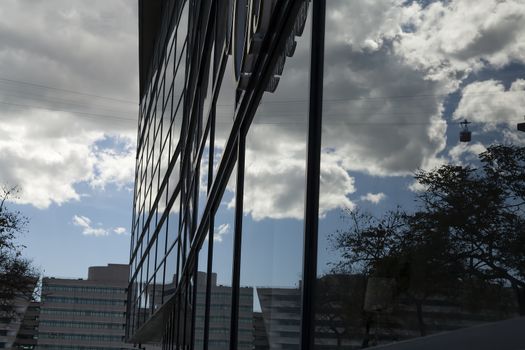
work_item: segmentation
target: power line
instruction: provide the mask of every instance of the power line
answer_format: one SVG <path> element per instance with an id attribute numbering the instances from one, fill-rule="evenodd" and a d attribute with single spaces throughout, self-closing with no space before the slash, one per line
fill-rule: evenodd
<path id="1" fill-rule="evenodd" d="M 405 126 L 416 126 L 439 125 L 459 125 L 461 121 L 452 121 L 440 120 L 415 122 L 417 121 L 383 122 L 379 121 L 375 122 L 365 122 L 351 121 L 340 118 L 325 120 L 326 124 L 333 124 L 338 123 L 353 126 L 372 126 L 376 127 Z M 287 119 L 280 121 L 266 121 L 262 120 L 260 121 L 254 120 L 251 124 L 262 125 L 277 125 L 306 124 L 307 120 L 306 119 L 300 120 Z M 509 123 L 513 123 L 521 121 L 520 119 L 513 119 L 511 120 L 495 120 L 475 121 L 471 124 L 488 124 Z M 234 121 L 216 119 L 216 123 L 221 124 L 232 124 Z"/>
<path id="2" fill-rule="evenodd" d="M 23 108 L 32 108 L 51 111 L 58 112 L 63 112 L 67 113 L 78 114 L 87 116 L 98 117 L 108 118 L 118 120 L 129 122 L 137 122 L 137 119 L 134 119 L 109 115 L 100 114 L 87 112 L 56 109 L 42 107 L 38 106 L 22 104 L 13 103 L 2 101 L 0 101 L 0 104 L 8 105 Z"/>
<path id="3" fill-rule="evenodd" d="M 419 98 L 442 97 L 446 97 L 455 93 L 449 93 L 447 94 L 427 94 L 405 95 L 382 96 L 366 97 L 347 97 L 327 99 L 323 99 L 323 102 L 344 102 L 349 101 L 372 100 L 378 100 L 401 99 L 414 99 Z M 525 93 L 525 90 L 517 91 L 511 90 L 513 91 L 492 91 L 481 93 L 469 93 L 461 94 L 461 96 L 482 96 L 499 94 L 504 93 Z M 261 102 L 262 105 L 267 104 L 294 103 L 305 103 L 309 101 L 306 99 L 295 99 L 297 100 L 290 99 L 292 100 L 287 100 L 265 101 Z M 219 106 L 233 106 L 228 104 L 220 104 Z"/>
<path id="4" fill-rule="evenodd" d="M 70 106 L 75 108 L 98 109 L 106 113 L 138 113 L 138 110 L 136 111 L 115 110 L 105 109 L 110 106 L 95 103 L 93 104 L 84 103 L 71 99 L 49 98 L 47 96 L 39 95 L 18 91 L 8 91 L 1 94 L 5 97 L 13 97 L 14 100 L 26 100 L 32 102 L 39 102 L 51 104 L 51 105 L 56 104 L 64 106 Z"/>
<path id="5" fill-rule="evenodd" d="M 0 81 L 4 81 L 5 82 L 18 84 L 31 86 L 59 91 L 80 95 L 94 97 L 124 103 L 128 103 L 137 104 L 137 102 L 129 100 L 110 97 L 104 96 L 88 93 L 67 89 L 60 88 L 29 82 L 11 79 L 0 77 Z"/>

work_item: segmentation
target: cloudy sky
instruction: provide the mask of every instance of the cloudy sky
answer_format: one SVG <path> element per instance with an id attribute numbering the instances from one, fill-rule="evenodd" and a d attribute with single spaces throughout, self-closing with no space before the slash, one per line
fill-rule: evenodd
<path id="1" fill-rule="evenodd" d="M 343 225 L 340 212 L 346 208 L 364 207 L 377 212 L 412 202 L 414 187 L 411 174 L 419 168 L 429 169 L 448 162 L 467 162 L 492 142 L 525 144 L 525 138 L 514 130 L 525 113 L 525 5 L 523 0 L 449 0 L 445 1 L 369 0 L 365 1 L 329 0 L 327 11 L 321 201 L 321 254 L 330 255 L 325 237 Z M 0 122 L 0 183 L 21 186 L 20 198 L 13 205 L 32 220 L 22 240 L 28 247 L 26 251 L 49 275 L 82 276 L 89 265 L 128 261 L 138 92 L 137 63 L 137 1 L 127 0 L 96 1 L 56 0 L 3 0 L 0 9 Z M 247 139 L 245 202 L 245 222 L 247 235 L 243 245 L 272 246 L 274 269 L 260 280 L 262 284 L 288 285 L 299 278 L 304 195 L 305 139 L 310 34 L 308 21 L 305 31 L 296 37 L 298 44 L 294 56 L 288 58 L 277 92 L 265 95 Z M 225 77 L 218 104 L 218 148 L 223 144 L 232 119 L 233 87 L 230 71 Z M 233 202 L 230 190 L 221 206 L 216 224 L 222 247 L 231 247 Z M 257 265 L 269 260 L 261 248 L 245 259 L 244 277 L 260 275 Z M 467 145 L 458 143 L 459 121 L 466 118 L 472 122 L 473 141 Z M 286 273 L 274 271 L 286 265 Z"/>
<path id="2" fill-rule="evenodd" d="M 330 236 L 349 226 L 343 210 L 359 208 L 381 215 L 387 210 L 400 206 L 409 210 L 414 207 L 414 172 L 418 169 L 431 169 L 446 163 L 470 163 L 491 143 L 525 144 L 525 134 L 516 131 L 516 124 L 522 120 L 525 113 L 525 4 L 522 0 L 475 0 L 431 1 L 380 0 L 357 1 L 329 0 L 327 6 L 320 212 L 319 273 L 326 273 L 338 256 L 330 246 Z M 243 244 L 246 250 L 240 283 L 281 286 L 296 284 L 301 275 L 304 202 L 305 137 L 308 93 L 309 31 L 305 30 L 298 43 L 294 56 L 288 59 L 276 93 L 265 95 L 247 138 L 244 233 Z M 459 143 L 460 124 L 463 119 L 471 121 L 472 143 Z M 267 251 L 264 246 L 271 246 L 272 257 L 268 260 Z"/>
<path id="3" fill-rule="evenodd" d="M 45 1 L 23 0 L 5 0 L 0 5 L 0 129 L 0 185 L 17 186 L 21 189 L 13 208 L 21 211 L 31 220 L 27 231 L 20 240 L 27 246 L 26 254 L 49 275 L 80 277 L 86 275 L 88 266 L 113 262 L 126 263 L 129 257 L 129 232 L 132 196 L 138 98 L 137 9 L 136 1 L 128 0 L 95 1 L 57 0 Z"/>

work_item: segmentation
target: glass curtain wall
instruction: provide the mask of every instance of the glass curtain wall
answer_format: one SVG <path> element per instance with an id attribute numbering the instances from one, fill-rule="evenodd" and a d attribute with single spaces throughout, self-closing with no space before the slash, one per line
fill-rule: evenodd
<path id="1" fill-rule="evenodd" d="M 149 83 L 142 101 L 139 138 L 134 226 L 131 255 L 132 269 L 130 288 L 128 338 L 140 343 L 152 323 L 159 317 L 167 321 L 161 337 L 164 348 L 223 349 L 231 346 L 246 349 L 268 344 L 299 347 L 302 246 L 306 149 L 306 127 L 308 104 L 308 81 L 311 25 L 308 19 L 308 1 L 268 2 L 260 16 L 262 30 L 271 31 L 276 29 L 268 27 L 271 14 L 274 24 L 283 28 L 277 41 L 268 40 L 265 47 L 255 34 L 250 45 L 264 51 L 257 67 L 252 51 L 247 51 L 241 74 L 235 78 L 236 62 L 232 54 L 233 42 L 229 1 L 190 1 L 166 2 Z M 259 74 L 259 79 L 249 79 L 250 74 Z M 271 174 L 277 167 L 280 173 Z"/>
<path id="2" fill-rule="evenodd" d="M 127 336 L 131 335 L 174 293 L 177 282 L 177 270 L 180 240 L 178 235 L 180 204 L 180 145 L 180 133 L 183 116 L 183 99 L 185 88 L 186 44 L 188 11 L 185 2 L 167 3 L 163 10 L 171 15 L 164 17 L 159 35 L 162 45 L 158 44 L 151 67 L 149 83 L 142 99 L 140 111 L 132 239 L 130 263 L 131 267 L 128 300 L 128 319 Z"/>
<path id="3" fill-rule="evenodd" d="M 512 319 L 525 314 L 525 199 L 525 134 L 515 129 L 522 122 L 525 73 L 525 30 L 517 1 L 488 1 L 474 10 L 461 1 L 349 1 L 345 0 L 231 1 L 190 0 L 166 2 L 148 83 L 141 100 L 131 254 L 131 280 L 128 292 L 128 339 L 140 339 L 152 329 L 161 329 L 164 349 L 354 349 L 388 346 L 402 350 L 402 341 L 433 341 L 428 335 L 452 336 L 461 329 Z M 310 157 L 309 121 L 322 117 L 320 163 Z M 319 32 L 324 33 L 322 83 L 316 84 L 311 75 Z M 264 14 L 264 5 L 273 7 L 268 16 L 245 22 L 236 17 L 241 8 L 252 14 Z M 312 29 L 319 12 L 312 11 L 313 4 L 326 4 L 326 25 Z M 321 116 L 312 113 L 316 102 L 322 102 Z M 323 89 L 322 101 L 316 100 L 314 89 Z M 251 32 L 270 23 L 264 34 Z M 321 187 L 310 186 L 313 175 Z M 313 212 L 307 198 L 319 207 Z M 316 276 L 304 273 L 313 266 Z M 238 28 L 249 28 L 247 38 Z M 308 336 L 308 319 L 314 324 Z M 163 327 L 152 326 L 164 319 Z"/>
<path id="4" fill-rule="evenodd" d="M 515 128 L 523 114 L 522 103 L 510 103 L 524 97 L 525 49 L 506 36 L 524 36 L 525 27 L 506 27 L 516 21 L 502 14 L 517 8 L 517 2 L 483 2 L 487 7 L 473 9 L 461 1 L 386 1 L 382 2 L 326 0 L 326 17 L 322 144 L 319 208 L 319 236 L 316 299 L 315 348 L 359 349 L 413 340 L 391 348 L 432 348 L 433 341 L 443 340 L 443 344 L 456 345 L 461 337 L 460 329 L 511 319 L 524 314 L 523 300 L 525 244 L 523 191 L 525 166 L 525 135 Z M 441 333 L 442 338 L 414 339 Z M 483 328 L 489 336 L 492 328 Z"/>

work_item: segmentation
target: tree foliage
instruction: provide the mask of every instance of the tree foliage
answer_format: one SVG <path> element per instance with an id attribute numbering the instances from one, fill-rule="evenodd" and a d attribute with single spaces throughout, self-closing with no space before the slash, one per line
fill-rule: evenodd
<path id="1" fill-rule="evenodd" d="M 17 211 L 12 211 L 6 206 L 7 202 L 12 196 L 16 194 L 16 188 L 2 188 L 2 192 L 0 195 L 0 314 L 4 317 L 14 317 L 16 314 L 16 307 L 15 303 L 17 299 L 22 299 L 29 300 L 33 298 L 35 289 L 36 282 L 38 278 L 38 273 L 30 261 L 22 256 L 22 250 L 24 247 L 16 243 L 16 239 L 25 229 L 27 222 L 27 218 Z"/>
<path id="2" fill-rule="evenodd" d="M 416 194 L 417 211 L 409 213 L 399 208 L 380 217 L 358 211 L 348 211 L 345 216 L 351 221 L 346 229 L 335 233 L 332 238 L 333 247 L 341 252 L 342 259 L 333 269 L 334 273 L 356 273 L 371 277 L 389 278 L 395 281 L 395 294 L 409 299 L 416 307 L 420 332 L 423 336 L 426 332 L 422 310 L 425 300 L 434 296 L 445 296 L 451 300 L 461 300 L 464 305 L 475 304 L 479 307 L 504 308 L 509 304 L 497 291 L 513 289 L 515 293 L 514 311 L 525 316 L 525 148 L 511 145 L 493 145 L 480 155 L 476 165 L 445 165 L 430 171 L 418 171 L 414 178 L 426 189 Z M 484 301 L 486 306 L 479 306 Z"/>
<path id="3" fill-rule="evenodd" d="M 436 170 L 427 172 L 421 171 L 416 174 L 417 181 L 427 188 L 418 197 L 427 221 L 431 222 L 452 244 L 451 256 L 464 262 L 466 273 L 485 281 L 511 286 L 516 293 L 520 314 L 525 316 L 525 147 L 494 145 L 479 155 L 480 167 L 445 165 Z"/>

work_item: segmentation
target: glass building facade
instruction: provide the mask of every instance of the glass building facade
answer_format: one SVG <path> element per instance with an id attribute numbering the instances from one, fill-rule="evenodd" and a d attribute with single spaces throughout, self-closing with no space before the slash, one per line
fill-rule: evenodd
<path id="1" fill-rule="evenodd" d="M 475 7 L 469 1 L 229 0 L 139 0 L 140 108 L 126 327 L 126 339 L 134 344 L 161 343 L 163 349 L 355 349 L 385 346 L 392 349 L 497 348 L 503 343 L 524 347 L 525 278 L 525 134 L 516 128 L 525 113 L 525 6 L 518 0 L 485 0 Z"/>

